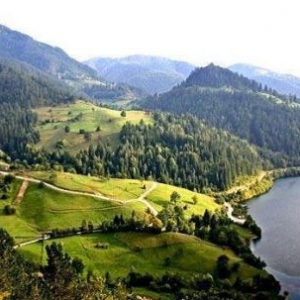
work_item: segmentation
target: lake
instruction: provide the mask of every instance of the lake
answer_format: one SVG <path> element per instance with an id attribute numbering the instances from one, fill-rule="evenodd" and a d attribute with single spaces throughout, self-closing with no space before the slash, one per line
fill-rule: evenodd
<path id="1" fill-rule="evenodd" d="M 282 179 L 275 181 L 273 188 L 266 194 L 252 200 L 247 203 L 250 214 L 262 230 L 262 237 L 258 242 L 252 243 L 251 248 L 254 254 L 262 258 L 267 264 L 267 270 L 279 280 L 282 286 L 283 290 L 288 290 L 293 300 L 300 299 L 300 177 Z"/>

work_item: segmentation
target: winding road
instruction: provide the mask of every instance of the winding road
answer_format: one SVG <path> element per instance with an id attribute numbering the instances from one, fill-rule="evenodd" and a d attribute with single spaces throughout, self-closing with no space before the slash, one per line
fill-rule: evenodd
<path id="1" fill-rule="evenodd" d="M 126 201 L 115 199 L 110 198 L 102 195 L 85 192 L 74 191 L 61 188 L 43 181 L 31 177 L 27 177 L 13 174 L 8 172 L 0 171 L 0 174 L 4 176 L 8 175 L 12 175 L 16 178 L 22 180 L 28 184 L 28 182 L 37 183 L 43 183 L 45 187 L 62 193 L 74 195 L 81 195 L 94 198 L 101 200 L 108 201 L 125 205 L 128 203 L 136 202 L 140 202 L 144 204 L 150 211 L 155 217 L 158 213 L 157 210 L 145 199 L 149 194 L 157 188 L 158 184 L 157 182 L 152 182 L 152 186 L 136 199 L 133 199 Z M 14 246 L 14 250 L 15 249 L 28 245 L 36 243 L 51 238 L 47 235 L 43 236 Z M 114 206 L 110 208 L 105 208 L 101 210 L 114 209 L 117 207 Z"/>
<path id="2" fill-rule="evenodd" d="M 238 218 L 233 216 L 233 210 L 234 210 L 231 204 L 227 202 L 225 202 L 224 205 L 227 209 L 227 214 L 228 218 L 232 220 L 234 222 L 238 224 L 244 225 L 242 224 L 244 224 L 246 220 L 244 219 Z"/>

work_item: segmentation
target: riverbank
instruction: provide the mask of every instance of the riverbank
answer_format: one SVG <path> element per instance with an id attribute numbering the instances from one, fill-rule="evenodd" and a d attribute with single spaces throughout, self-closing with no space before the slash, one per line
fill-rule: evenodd
<path id="1" fill-rule="evenodd" d="M 276 180 L 282 178 L 300 176 L 300 167 L 290 167 L 292 168 L 276 169 L 268 171 L 263 171 L 259 172 L 256 176 L 252 176 L 241 178 L 237 181 L 237 185 L 223 192 L 217 193 L 216 192 L 215 196 L 218 201 L 224 201 L 227 212 L 230 210 L 229 216 L 234 222 L 237 220 L 239 221 L 235 223 L 242 223 L 241 220 L 245 220 L 247 213 L 247 208 L 245 203 L 250 200 L 268 193 L 273 186 Z"/>

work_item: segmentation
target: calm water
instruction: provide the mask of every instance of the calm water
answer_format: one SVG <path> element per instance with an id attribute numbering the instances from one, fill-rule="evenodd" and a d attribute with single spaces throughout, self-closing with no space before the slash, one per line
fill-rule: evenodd
<path id="1" fill-rule="evenodd" d="M 256 256 L 261 257 L 267 264 L 267 270 L 275 276 L 281 283 L 283 290 L 288 290 L 292 296 L 291 299 L 300 299 L 300 177 L 281 179 L 276 181 L 270 192 L 264 195 L 254 199 L 248 202 L 249 212 L 262 230 L 262 237 L 260 241 L 252 244 L 252 250 Z"/>

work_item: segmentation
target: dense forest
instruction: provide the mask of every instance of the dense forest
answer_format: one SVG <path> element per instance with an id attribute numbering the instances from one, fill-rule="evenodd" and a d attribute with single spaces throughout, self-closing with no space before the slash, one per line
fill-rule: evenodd
<path id="1" fill-rule="evenodd" d="M 36 168 L 47 168 L 51 167 L 65 171 L 102 176 L 109 176 L 122 178 L 153 179 L 166 183 L 185 187 L 194 190 L 203 191 L 207 188 L 223 190 L 231 186 L 238 176 L 254 174 L 260 169 L 269 167 L 268 163 L 263 162 L 256 150 L 245 141 L 239 139 L 228 133 L 207 126 L 192 116 L 178 117 L 167 114 L 158 113 L 154 115 L 155 125 L 147 125 L 142 121 L 137 125 L 125 124 L 120 133 L 117 144 L 113 148 L 110 144 L 100 142 L 96 145 L 90 145 L 89 149 L 80 152 L 73 158 L 61 148 L 52 153 L 34 150 L 27 148 L 19 157 L 24 164 Z"/>
<path id="2" fill-rule="evenodd" d="M 285 161 L 291 165 L 299 164 L 300 160 L 300 111 L 297 99 L 281 96 L 266 87 L 264 89 L 260 84 L 225 69 L 211 65 L 207 67 L 195 70 L 183 84 L 166 93 L 159 96 L 153 97 L 144 102 L 144 107 L 148 109 L 157 109 L 178 114 L 189 113 L 203 120 L 206 124 L 227 130 L 250 142 L 266 150 L 279 153 L 286 157 Z M 278 166 L 284 167 L 284 163 L 281 159 Z"/>

